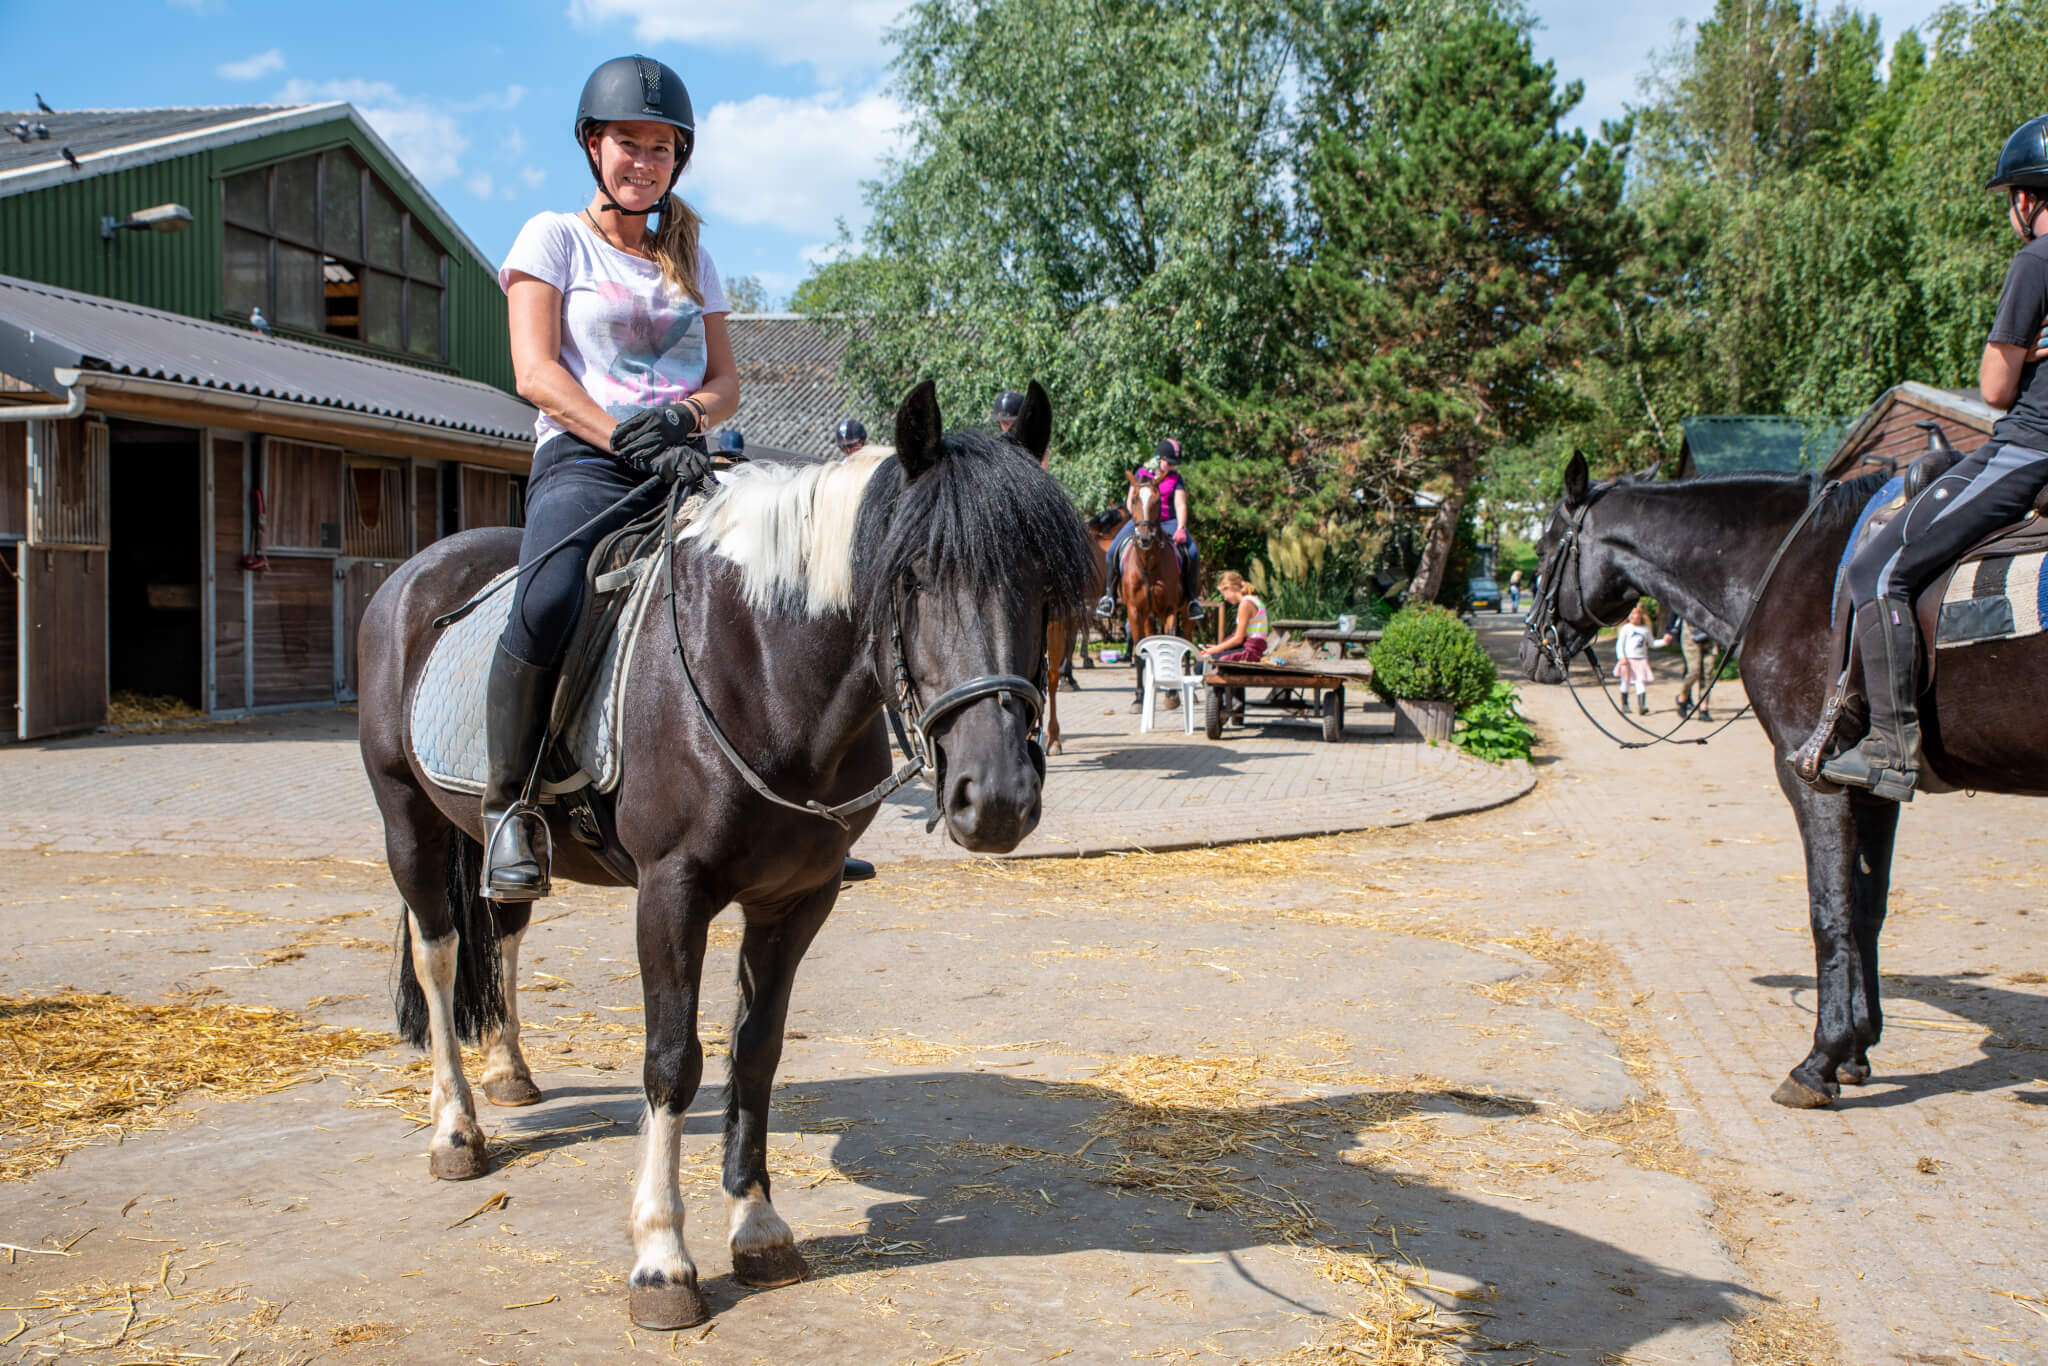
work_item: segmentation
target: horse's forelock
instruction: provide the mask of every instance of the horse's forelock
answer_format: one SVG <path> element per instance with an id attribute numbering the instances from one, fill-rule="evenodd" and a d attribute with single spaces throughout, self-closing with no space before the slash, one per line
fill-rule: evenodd
<path id="1" fill-rule="evenodd" d="M 964 589 L 973 596 L 1006 601 L 1016 596 L 1020 568 L 1034 567 L 1043 578 L 1049 610 L 1056 616 L 1077 617 L 1084 608 L 1093 580 L 1094 549 L 1063 487 L 1010 439 L 979 428 L 963 428 L 944 437 L 941 457 L 919 477 L 906 482 L 899 464 L 870 484 L 861 512 L 857 540 L 861 593 L 870 621 L 878 625 L 888 618 L 893 589 L 920 559 L 929 580 Z"/>

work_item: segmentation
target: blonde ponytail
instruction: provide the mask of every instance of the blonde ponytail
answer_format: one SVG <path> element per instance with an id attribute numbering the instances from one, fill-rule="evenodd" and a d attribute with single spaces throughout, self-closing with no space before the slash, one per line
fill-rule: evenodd
<path id="1" fill-rule="evenodd" d="M 666 281 L 700 307 L 704 302 L 699 280 L 699 236 L 702 218 L 672 191 L 664 199 L 660 209 L 660 225 L 651 244 L 651 258 L 658 264 Z"/>

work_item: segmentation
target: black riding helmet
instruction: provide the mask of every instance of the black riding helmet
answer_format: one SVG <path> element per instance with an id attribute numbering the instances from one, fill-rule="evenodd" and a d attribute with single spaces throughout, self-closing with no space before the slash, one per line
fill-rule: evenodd
<path id="1" fill-rule="evenodd" d="M 1017 391 L 1005 391 L 995 401 L 992 412 L 992 420 L 999 422 L 1014 421 L 1020 416 L 1024 406 L 1025 395 Z"/>
<path id="2" fill-rule="evenodd" d="M 835 429 L 835 443 L 841 446 L 867 442 L 869 434 L 863 423 L 857 419 L 849 418 L 841 421 Z"/>
<path id="3" fill-rule="evenodd" d="M 2048 195 L 2048 114 L 2028 120 L 2010 135 L 2001 150 L 1993 176 L 1986 184 L 1986 190 L 2002 189 L 2008 192 L 2025 189 L 2039 196 Z M 2035 236 L 2030 220 L 2023 228 L 2023 235 L 2030 243 Z"/>
<path id="4" fill-rule="evenodd" d="M 681 78 L 668 66 L 644 55 L 615 58 L 597 66 L 585 83 L 576 114 L 575 136 L 606 199 L 605 209 L 633 216 L 658 212 L 658 208 L 639 211 L 626 210 L 614 201 L 610 187 L 604 184 L 596 157 L 587 144 L 593 130 L 611 122 L 653 121 L 667 124 L 680 132 L 678 156 L 663 203 L 690 159 L 694 148 L 694 117 L 689 94 Z"/>

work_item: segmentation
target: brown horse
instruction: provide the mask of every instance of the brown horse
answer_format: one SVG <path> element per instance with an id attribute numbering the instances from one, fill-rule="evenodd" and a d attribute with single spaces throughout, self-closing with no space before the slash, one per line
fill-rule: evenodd
<path id="1" fill-rule="evenodd" d="M 1062 674 L 1068 665 L 1069 655 L 1077 637 L 1085 644 L 1087 622 L 1085 618 L 1049 621 L 1047 628 L 1048 667 L 1047 676 L 1045 730 L 1047 754 L 1063 754 L 1057 713 L 1057 696 Z M 1091 600 L 1100 595 L 1109 549 L 1118 531 L 1131 516 L 1124 507 L 1113 507 L 1089 519 L 1087 525 L 1089 534 L 1095 545 L 1095 574 L 1088 591 Z"/>
<path id="2" fill-rule="evenodd" d="M 1173 541 L 1162 529 L 1163 506 L 1156 483 L 1127 474 L 1131 487 L 1127 502 L 1135 530 L 1121 565 L 1120 596 L 1125 608 L 1133 651 L 1132 663 L 1137 675 L 1131 712 L 1142 711 L 1143 669 L 1135 650 L 1137 643 L 1154 634 L 1179 634 L 1184 607 L 1181 568 Z M 1167 705 L 1178 706 L 1177 697 Z"/>

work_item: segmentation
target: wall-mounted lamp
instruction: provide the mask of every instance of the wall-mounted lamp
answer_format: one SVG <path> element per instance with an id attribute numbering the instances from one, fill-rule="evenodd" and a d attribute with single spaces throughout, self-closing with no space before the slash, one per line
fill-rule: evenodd
<path id="1" fill-rule="evenodd" d="M 120 230 L 144 230 L 162 233 L 179 233 L 191 226 L 194 220 L 192 212 L 185 206 L 178 204 L 164 204 L 134 211 L 124 219 L 118 219 L 110 215 L 100 219 L 100 234 L 103 240 L 111 240 Z"/>

